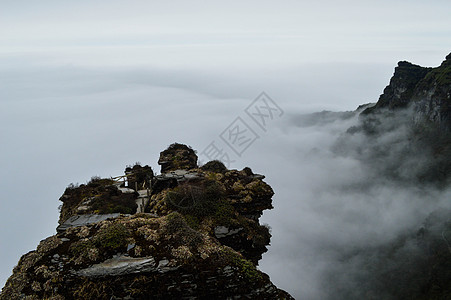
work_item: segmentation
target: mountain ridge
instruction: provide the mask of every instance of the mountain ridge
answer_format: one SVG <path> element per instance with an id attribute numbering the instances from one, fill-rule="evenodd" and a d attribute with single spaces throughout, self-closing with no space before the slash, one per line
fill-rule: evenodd
<path id="1" fill-rule="evenodd" d="M 373 106 L 365 109 L 362 114 L 366 115 L 384 110 L 384 109 L 393 110 L 410 107 L 414 112 L 415 123 L 418 123 L 427 121 L 431 122 L 448 131 L 451 131 L 451 54 L 450 52 L 440 66 L 433 68 L 416 65 L 406 61 L 400 61 L 397 66 L 388 86 L 384 90 L 377 103 Z"/>

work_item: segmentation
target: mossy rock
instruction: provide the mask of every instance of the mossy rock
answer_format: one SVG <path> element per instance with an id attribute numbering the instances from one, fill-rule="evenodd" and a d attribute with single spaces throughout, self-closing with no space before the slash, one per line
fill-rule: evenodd
<path id="1" fill-rule="evenodd" d="M 131 235 L 130 233 L 124 225 L 117 223 L 115 223 L 100 229 L 96 234 L 93 239 L 93 243 L 98 247 L 106 250 L 117 251 L 126 247 L 127 243 L 126 239 Z"/>

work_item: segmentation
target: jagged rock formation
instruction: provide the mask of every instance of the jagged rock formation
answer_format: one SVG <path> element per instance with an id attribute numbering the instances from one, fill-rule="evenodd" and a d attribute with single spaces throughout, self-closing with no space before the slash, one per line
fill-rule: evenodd
<path id="1" fill-rule="evenodd" d="M 451 53 L 440 66 L 435 68 L 425 68 L 406 62 L 399 62 L 393 76 L 376 104 L 363 106 L 356 111 L 360 114 L 359 124 L 348 129 L 347 134 L 340 139 L 336 146 L 336 151 L 343 155 L 352 155 L 361 160 L 374 171 L 375 177 L 388 178 L 406 183 L 431 184 L 446 188 L 451 182 Z M 348 145 L 351 140 L 359 141 L 359 144 Z"/>
<path id="2" fill-rule="evenodd" d="M 0 299 L 227 299 L 293 299 L 290 295 L 274 286 L 267 275 L 259 271 L 256 266 L 270 240 L 269 229 L 258 222 L 263 210 L 272 208 L 271 198 L 273 194 L 272 188 L 261 180 L 265 177 L 254 173 L 248 167 L 241 171 L 229 170 L 220 162 L 212 162 L 201 168 L 196 167 L 197 157 L 192 149 L 184 145 L 174 144 L 161 153 L 159 163 L 162 167 L 162 174 L 155 176 L 151 168 L 137 165 L 127 168 L 124 176 L 111 179 L 94 178 L 86 185 L 68 187 L 60 199 L 63 203 L 59 222 L 58 233 L 42 241 L 37 248 L 22 257 L 2 291 Z"/>
<path id="3" fill-rule="evenodd" d="M 451 130 L 451 54 L 449 54 L 439 67 L 433 68 L 426 68 L 403 61 L 399 62 L 391 79 L 389 85 L 385 88 L 376 105 L 366 109 L 363 113 L 368 114 L 387 109 L 407 108 L 410 105 L 414 112 L 414 118 L 417 123 L 426 121 L 431 122 L 446 130 Z"/>

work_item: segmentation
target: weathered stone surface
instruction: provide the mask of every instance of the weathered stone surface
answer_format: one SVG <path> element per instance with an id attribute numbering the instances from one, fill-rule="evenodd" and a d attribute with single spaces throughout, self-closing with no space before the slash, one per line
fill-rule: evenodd
<path id="1" fill-rule="evenodd" d="M 78 227 L 87 225 L 110 219 L 119 217 L 120 216 L 119 212 L 114 214 L 104 214 L 100 215 L 96 214 L 76 215 L 71 217 L 66 221 L 62 224 L 57 227 L 57 232 L 61 232 L 71 227 Z"/>
<path id="2" fill-rule="evenodd" d="M 186 170 L 173 170 L 175 171 L 166 172 L 156 176 L 156 179 L 159 180 L 175 179 L 180 182 L 181 181 L 194 180 L 198 179 L 202 179 L 203 175 L 203 174 L 198 172 Z"/>
<path id="3" fill-rule="evenodd" d="M 120 276 L 139 273 L 154 272 L 158 272 L 163 273 L 176 270 L 178 268 L 168 266 L 169 262 L 168 260 L 162 260 L 157 263 L 153 257 L 139 257 L 137 258 L 122 255 L 114 257 L 103 262 L 81 270 L 73 272 L 78 276 L 91 277 Z"/>

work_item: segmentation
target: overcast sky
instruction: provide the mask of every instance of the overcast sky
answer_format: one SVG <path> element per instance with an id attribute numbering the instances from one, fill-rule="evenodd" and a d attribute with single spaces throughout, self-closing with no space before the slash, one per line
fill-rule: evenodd
<path id="1" fill-rule="evenodd" d="M 85 183 L 92 175 L 113 176 L 121 175 L 126 165 L 139 161 L 159 171 L 157 163 L 159 152 L 175 141 L 189 144 L 200 152 L 238 116 L 245 117 L 244 110 L 263 90 L 273 98 L 286 114 L 266 131 L 258 131 L 260 139 L 232 164 L 232 169 L 249 166 L 257 172 L 264 173 L 276 192 L 275 210 L 264 215 L 264 219 L 273 226 L 273 233 L 282 233 L 297 222 L 292 210 L 299 187 L 297 176 L 302 176 L 303 186 L 318 186 L 322 173 L 310 165 L 307 172 L 320 175 L 307 179 L 303 166 L 293 166 L 292 161 L 300 152 L 329 147 L 332 136 L 349 124 L 317 130 L 299 130 L 282 118 L 300 113 L 324 110 L 354 110 L 359 104 L 377 101 L 400 59 L 426 66 L 437 66 L 451 50 L 451 2 L 446 0 L 424 1 L 228 1 L 173 1 L 162 3 L 147 1 L 0 1 L 0 138 L 1 142 L 0 239 L 0 286 L 4 284 L 21 255 L 35 248 L 40 240 L 54 233 L 57 225 L 59 198 L 69 183 Z M 285 272 L 277 263 L 283 244 L 297 236 L 293 234 L 273 239 L 273 248 L 263 258 L 262 267 L 275 282 L 296 296 L 313 299 L 318 296 L 315 284 L 301 286 L 292 280 L 284 280 Z M 352 162 L 334 161 L 335 168 L 352 169 Z M 292 264 L 289 269 L 312 268 L 316 263 L 306 262 L 301 265 Z M 305 231 L 303 239 L 318 232 L 314 229 Z M 306 259 L 313 248 L 308 248 L 302 259 Z M 304 281 L 318 283 L 316 276 Z"/>

